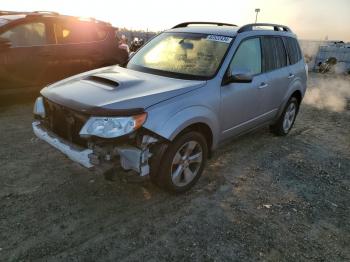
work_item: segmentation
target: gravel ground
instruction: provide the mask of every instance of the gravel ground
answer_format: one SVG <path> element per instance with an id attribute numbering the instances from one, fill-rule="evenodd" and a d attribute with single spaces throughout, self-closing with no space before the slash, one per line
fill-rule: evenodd
<path id="1" fill-rule="evenodd" d="M 148 182 L 133 184 L 119 180 L 110 182 L 70 161 L 51 147 L 35 138 L 31 130 L 31 104 L 24 104 L 0 109 L 0 244 L 0 261 L 189 261 L 350 261 L 350 111 L 346 109 L 344 97 L 350 89 L 350 78 L 337 79 L 312 75 L 310 79 L 310 87 L 293 130 L 286 138 L 274 137 L 266 128 L 239 138 L 216 152 L 210 161 L 198 184 L 188 193 L 179 196 L 169 195 Z"/>

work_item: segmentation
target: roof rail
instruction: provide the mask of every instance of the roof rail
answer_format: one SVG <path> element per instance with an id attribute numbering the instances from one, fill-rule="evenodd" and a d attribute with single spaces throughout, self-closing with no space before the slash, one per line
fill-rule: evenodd
<path id="1" fill-rule="evenodd" d="M 183 22 L 185 23 L 181 23 L 173 27 L 172 29 L 179 28 L 188 27 L 190 25 L 208 25 L 225 26 L 232 26 L 237 27 L 237 25 L 233 24 L 226 23 L 214 22 Z"/>
<path id="2" fill-rule="evenodd" d="M 239 28 L 238 33 L 246 32 L 249 31 L 253 31 L 255 26 L 256 27 L 263 26 L 272 27 L 274 31 L 279 31 L 292 32 L 290 28 L 286 26 L 277 24 L 263 23 L 256 23 L 252 24 L 248 24 L 243 26 Z"/>

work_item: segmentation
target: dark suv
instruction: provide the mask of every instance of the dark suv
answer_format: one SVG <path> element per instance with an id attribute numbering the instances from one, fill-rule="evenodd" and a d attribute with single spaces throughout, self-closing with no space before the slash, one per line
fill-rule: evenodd
<path id="1" fill-rule="evenodd" d="M 35 91 L 38 92 L 43 85 L 60 80 L 72 75 L 97 68 L 125 62 L 128 58 L 128 51 L 118 48 L 119 43 L 116 33 L 116 29 L 107 23 L 93 19 L 82 19 L 70 16 L 66 16 L 51 12 L 14 13 L 8 12 L 0 12 L 0 97 L 4 95 L 22 94 Z"/>

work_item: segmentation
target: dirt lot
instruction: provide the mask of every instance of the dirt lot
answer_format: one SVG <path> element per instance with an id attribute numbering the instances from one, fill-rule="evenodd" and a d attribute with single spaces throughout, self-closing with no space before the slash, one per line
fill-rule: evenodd
<path id="1" fill-rule="evenodd" d="M 65 261 L 165 261 L 258 261 L 350 261 L 350 111 L 345 109 L 346 105 L 344 98 L 350 91 L 350 79 L 317 78 L 313 75 L 310 80 L 310 87 L 293 130 L 286 138 L 276 137 L 269 133 L 267 128 L 240 138 L 217 151 L 196 187 L 192 191 L 180 196 L 169 195 L 148 182 L 133 184 L 122 181 L 109 182 L 73 163 L 49 146 L 34 137 L 31 130 L 31 104 L 1 108 L 0 121 L 0 251 L 0 261 L 58 260 Z"/>

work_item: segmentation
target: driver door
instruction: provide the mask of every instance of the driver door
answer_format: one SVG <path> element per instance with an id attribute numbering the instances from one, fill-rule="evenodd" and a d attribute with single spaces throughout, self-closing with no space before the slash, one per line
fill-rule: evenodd
<path id="1" fill-rule="evenodd" d="M 262 72 L 262 66 L 261 43 L 259 37 L 242 40 L 235 53 L 227 72 L 226 77 L 233 75 L 237 72 L 247 72 L 252 77 L 251 81 L 246 82 L 234 81 L 225 85 L 221 86 L 221 123 L 223 139 L 231 137 L 244 131 L 248 130 L 258 124 L 261 120 L 262 111 L 261 104 L 262 93 L 267 81 L 266 76 Z"/>

